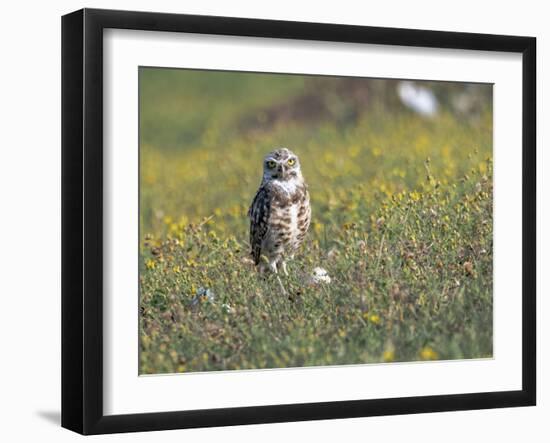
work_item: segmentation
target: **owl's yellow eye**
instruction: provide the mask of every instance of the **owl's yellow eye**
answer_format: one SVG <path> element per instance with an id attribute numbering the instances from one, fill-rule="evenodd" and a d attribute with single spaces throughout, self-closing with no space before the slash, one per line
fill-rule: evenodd
<path id="1" fill-rule="evenodd" d="M 272 160 L 270 160 L 266 162 L 267 167 L 270 169 L 274 169 L 276 165 L 276 162 Z"/>
<path id="2" fill-rule="evenodd" d="M 292 158 L 288 160 L 287 163 L 289 166 L 293 166 L 295 164 L 296 160 L 293 158 Z"/>

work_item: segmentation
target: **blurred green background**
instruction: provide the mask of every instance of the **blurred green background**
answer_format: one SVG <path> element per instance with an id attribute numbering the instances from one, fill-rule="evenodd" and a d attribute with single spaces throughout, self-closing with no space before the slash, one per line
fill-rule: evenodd
<path id="1" fill-rule="evenodd" d="M 165 231 L 165 215 L 175 221 L 196 221 L 205 216 L 215 215 L 233 233 L 239 237 L 246 233 L 246 210 L 260 182 L 264 155 L 276 147 L 285 146 L 299 154 L 305 178 L 310 186 L 317 222 L 329 222 L 323 215 L 336 204 L 346 206 L 348 193 L 358 186 L 369 187 L 369 192 L 386 194 L 405 189 L 414 189 L 425 177 L 423 161 L 429 157 L 434 171 L 445 181 L 460 176 L 492 155 L 492 86 L 443 82 L 417 82 L 413 85 L 431 93 L 438 104 L 434 115 L 424 115 L 406 106 L 399 97 L 399 85 L 405 82 L 392 80 L 187 70 L 175 69 L 140 68 L 141 233 Z M 335 217 L 338 223 L 354 216 L 349 212 Z"/>

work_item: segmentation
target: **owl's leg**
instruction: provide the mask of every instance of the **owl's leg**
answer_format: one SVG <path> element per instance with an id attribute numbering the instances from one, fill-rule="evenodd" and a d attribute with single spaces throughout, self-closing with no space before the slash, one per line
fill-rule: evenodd
<path id="1" fill-rule="evenodd" d="M 269 262 L 269 270 L 274 273 L 277 274 L 278 272 L 277 265 L 277 261 L 275 260 Z"/>
<path id="2" fill-rule="evenodd" d="M 279 270 L 281 270 L 285 276 L 288 276 L 287 267 L 286 268 L 286 263 L 283 258 L 278 261 L 278 266 Z"/>
<path id="3" fill-rule="evenodd" d="M 280 277 L 278 274 L 278 269 L 282 269 L 286 276 L 286 267 L 281 268 L 281 264 L 282 262 L 284 267 L 284 262 L 281 257 L 278 257 L 273 260 L 269 262 L 269 266 L 270 270 L 274 273 L 277 281 L 281 290 L 282 294 L 286 296 L 287 292 L 283 285 Z"/>
<path id="4" fill-rule="evenodd" d="M 271 273 L 277 273 L 277 268 L 275 263 L 271 262 L 269 263 L 263 263 L 259 264 L 258 269 L 260 273 L 260 274 L 265 275 Z"/>

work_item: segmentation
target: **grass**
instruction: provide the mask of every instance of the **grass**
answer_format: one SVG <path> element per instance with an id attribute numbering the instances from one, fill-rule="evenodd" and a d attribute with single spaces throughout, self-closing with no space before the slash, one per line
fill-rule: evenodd
<path id="1" fill-rule="evenodd" d="M 420 118 L 387 99 L 388 82 L 370 80 L 371 100 L 357 113 L 335 79 L 324 80 L 321 96 L 328 111 L 312 119 L 288 116 L 284 103 L 301 104 L 310 92 L 313 78 L 262 75 L 206 73 L 193 71 L 145 70 L 141 72 L 140 307 L 140 370 L 141 374 L 328 365 L 402 361 L 492 357 L 492 122 L 490 109 L 483 108 L 476 118 L 464 118 L 446 107 L 433 119 Z M 304 246 L 289 266 L 289 276 L 281 278 L 286 296 L 273 277 L 260 278 L 249 260 L 247 209 L 260 181 L 262 156 L 276 146 L 290 146 L 300 157 L 304 175 L 310 187 L 313 210 L 312 225 Z M 310 284 L 309 275 L 317 265 L 329 271 L 331 283 Z"/>

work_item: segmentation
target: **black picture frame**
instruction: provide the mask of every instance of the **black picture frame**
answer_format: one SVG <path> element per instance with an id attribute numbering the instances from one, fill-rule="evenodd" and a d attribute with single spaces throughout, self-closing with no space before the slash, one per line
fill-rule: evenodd
<path id="1" fill-rule="evenodd" d="M 526 37 L 386 28 L 158 13 L 83 9 L 62 17 L 62 426 L 83 434 L 95 434 L 310 420 L 524 406 L 535 405 L 536 401 L 536 59 L 536 38 Z M 522 122 L 523 187 L 522 242 L 522 390 L 493 392 L 299 404 L 283 404 L 262 406 L 121 415 L 103 415 L 103 402 L 103 270 L 103 30 L 108 28 L 324 41 L 509 52 L 522 54 L 523 75 Z"/>

